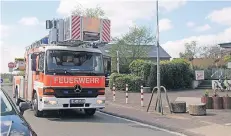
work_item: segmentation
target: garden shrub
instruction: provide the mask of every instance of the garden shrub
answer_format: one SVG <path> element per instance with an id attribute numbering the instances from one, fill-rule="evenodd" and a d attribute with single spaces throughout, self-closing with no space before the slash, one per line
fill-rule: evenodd
<path id="1" fill-rule="evenodd" d="M 178 89 L 189 88 L 191 85 L 193 78 L 193 73 L 191 68 L 190 67 L 190 63 L 183 59 L 175 59 L 171 61 L 161 61 L 160 66 L 160 70 L 161 78 L 160 76 L 161 85 L 166 87 L 168 89 Z M 152 88 L 156 86 L 157 82 L 156 75 L 157 77 L 157 67 L 154 63 L 151 67 L 149 79 L 148 77 L 148 85 Z"/>
<path id="2" fill-rule="evenodd" d="M 124 75 L 116 73 L 112 73 L 110 76 L 109 82 L 109 86 L 111 90 L 113 86 L 113 82 L 114 83 L 116 78 Z"/>
<path id="3" fill-rule="evenodd" d="M 123 75 L 118 77 L 115 80 L 116 89 L 121 90 L 125 90 L 126 86 L 127 83 L 128 85 L 129 91 L 135 92 L 139 92 L 141 87 L 141 85 L 145 84 L 144 83 L 143 79 L 141 77 L 131 74 L 124 75 L 126 74 Z"/>
<path id="4" fill-rule="evenodd" d="M 152 62 L 145 60 L 138 59 L 133 61 L 132 61 L 129 66 L 129 69 L 131 73 L 142 78 L 144 81 L 144 85 L 147 86 L 148 84 L 148 78 L 150 74 L 151 64 L 153 64 Z"/>

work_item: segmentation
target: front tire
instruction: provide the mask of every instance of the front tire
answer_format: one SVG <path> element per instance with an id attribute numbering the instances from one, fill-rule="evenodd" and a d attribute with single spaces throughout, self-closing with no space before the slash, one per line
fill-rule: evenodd
<path id="1" fill-rule="evenodd" d="M 84 109 L 85 114 L 88 116 L 93 116 L 95 114 L 96 110 L 97 109 Z"/>
<path id="2" fill-rule="evenodd" d="M 32 102 L 32 106 L 34 111 L 34 115 L 37 117 L 42 117 L 43 115 L 43 111 L 39 111 L 38 108 L 38 100 L 37 93 L 34 93 L 33 101 Z"/>

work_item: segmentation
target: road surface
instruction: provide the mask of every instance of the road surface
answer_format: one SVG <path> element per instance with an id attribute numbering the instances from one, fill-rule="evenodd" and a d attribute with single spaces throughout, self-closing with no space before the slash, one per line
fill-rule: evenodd
<path id="1" fill-rule="evenodd" d="M 92 117 L 88 117 L 84 116 L 81 112 L 73 111 L 69 111 L 64 114 L 64 116 L 60 116 L 55 112 L 49 112 L 46 116 L 42 118 L 38 118 L 33 115 L 33 111 L 29 110 L 24 113 L 24 118 L 28 121 L 36 133 L 40 136 L 78 136 L 76 135 L 83 136 L 176 136 L 176 135 L 163 131 L 158 130 L 150 127 L 145 126 L 141 124 L 132 122 L 122 119 L 117 118 L 109 115 L 98 112 Z M 12 86 L 3 86 L 2 88 L 7 91 L 12 99 Z"/>

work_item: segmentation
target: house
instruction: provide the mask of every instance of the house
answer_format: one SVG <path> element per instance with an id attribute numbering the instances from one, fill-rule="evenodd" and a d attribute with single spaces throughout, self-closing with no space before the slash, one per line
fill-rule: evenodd
<path id="1" fill-rule="evenodd" d="M 146 59 L 156 61 L 157 57 L 157 47 L 153 45 L 140 45 L 146 47 L 150 50 L 148 50 L 148 54 L 146 58 L 145 56 L 144 59 Z M 110 53 L 109 53 L 112 46 L 114 46 L 114 44 L 108 44 L 110 45 L 100 46 L 99 48 L 102 52 L 106 59 L 107 58 L 111 58 Z M 160 45 L 159 53 L 160 51 L 160 60 L 170 60 L 171 58 L 171 57 Z M 138 45 L 133 45 L 136 46 Z"/>
<path id="2" fill-rule="evenodd" d="M 111 65 L 111 61 L 110 50 L 112 47 L 113 46 L 115 46 L 115 44 L 110 44 L 103 46 L 99 46 L 98 49 L 103 53 L 104 59 L 105 68 L 108 69 L 110 69 Z M 147 57 L 142 58 L 144 59 L 154 61 L 156 61 L 157 57 L 157 47 L 153 45 L 140 45 L 148 48 Z M 170 60 L 171 58 L 171 56 L 160 46 L 159 50 L 160 54 L 160 60 Z M 133 45 L 129 45 L 127 46 L 131 46 Z M 137 46 L 139 45 L 135 45 L 133 46 Z"/>
<path id="3" fill-rule="evenodd" d="M 231 42 L 227 42 L 229 43 L 224 43 L 218 44 L 221 48 L 230 49 L 231 49 Z"/>

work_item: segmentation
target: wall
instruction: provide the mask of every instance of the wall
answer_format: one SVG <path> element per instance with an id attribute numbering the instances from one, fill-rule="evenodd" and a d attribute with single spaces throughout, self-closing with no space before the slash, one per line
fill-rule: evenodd
<path id="1" fill-rule="evenodd" d="M 192 82 L 192 87 L 193 89 L 197 88 L 202 81 L 194 80 Z"/>

